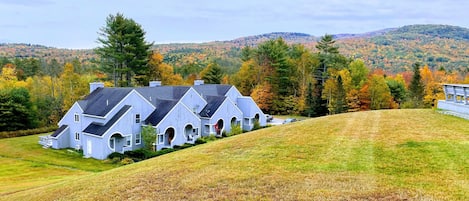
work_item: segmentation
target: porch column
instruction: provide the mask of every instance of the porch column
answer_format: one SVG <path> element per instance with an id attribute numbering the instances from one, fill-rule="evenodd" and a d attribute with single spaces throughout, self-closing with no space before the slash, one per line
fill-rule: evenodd
<path id="1" fill-rule="evenodd" d="M 445 101 L 448 101 L 448 94 L 447 89 L 447 85 L 443 85 L 444 92 L 445 96 Z"/>
<path id="2" fill-rule="evenodd" d="M 465 104 L 468 104 L 467 96 L 467 92 L 466 89 L 468 88 L 464 87 L 463 86 L 464 94 L 464 100 Z"/>
<path id="3" fill-rule="evenodd" d="M 456 87 L 454 86 L 452 86 L 453 90 L 453 100 L 456 104 L 457 100 L 457 98 L 456 95 L 457 97 L 456 92 Z"/>

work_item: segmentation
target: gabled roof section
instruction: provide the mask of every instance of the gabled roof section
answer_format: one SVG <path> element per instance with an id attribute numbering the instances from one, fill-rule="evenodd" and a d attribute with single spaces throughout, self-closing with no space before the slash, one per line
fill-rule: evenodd
<path id="1" fill-rule="evenodd" d="M 159 99 L 157 100 L 156 101 L 156 108 L 148 117 L 145 121 L 146 124 L 150 124 L 154 126 L 158 125 L 163 118 L 167 115 L 178 102 L 179 101 L 173 100 L 163 100 Z"/>
<path id="2" fill-rule="evenodd" d="M 99 136 L 103 136 L 109 128 L 115 124 L 131 107 L 130 105 L 125 105 L 104 125 L 97 123 L 91 123 L 83 132 Z"/>
<path id="3" fill-rule="evenodd" d="M 85 114 L 104 117 L 107 113 L 113 109 L 117 104 L 133 90 L 132 88 L 97 88 L 84 99 L 78 102 Z"/>
<path id="4" fill-rule="evenodd" d="M 135 90 L 139 93 L 156 107 L 158 105 L 158 101 L 156 100 L 177 100 L 181 99 L 184 95 L 190 88 L 189 86 L 159 86 L 155 87 L 147 87 L 135 88 Z"/>
<path id="5" fill-rule="evenodd" d="M 207 104 L 202 110 L 199 114 L 203 117 L 212 117 L 214 113 L 215 113 L 225 100 L 226 98 L 226 96 L 205 96 L 206 101 L 207 99 Z"/>
<path id="6" fill-rule="evenodd" d="M 227 93 L 232 86 L 233 85 L 229 85 L 211 84 L 204 84 L 202 85 L 197 85 L 192 87 L 199 93 L 199 94 L 205 98 L 205 96 L 226 96 Z"/>
<path id="7" fill-rule="evenodd" d="M 64 125 L 60 126 L 53 134 L 51 134 L 52 137 L 56 137 L 62 133 L 64 131 L 65 131 L 66 128 L 68 128 L 68 125 Z"/>

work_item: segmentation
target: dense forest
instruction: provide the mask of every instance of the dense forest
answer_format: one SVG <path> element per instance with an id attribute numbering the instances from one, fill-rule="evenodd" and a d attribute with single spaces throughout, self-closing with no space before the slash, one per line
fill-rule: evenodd
<path id="1" fill-rule="evenodd" d="M 389 29 L 362 34 L 343 34 L 318 37 L 300 33 L 275 33 L 246 37 L 228 41 L 219 41 L 196 44 L 142 44 L 145 52 L 144 57 L 136 61 L 126 52 L 106 54 L 110 51 L 61 49 L 29 44 L 0 44 L 0 64 L 2 68 L 0 76 L 0 131 L 16 130 L 55 125 L 75 101 L 88 95 L 88 82 L 103 81 L 106 86 L 144 86 L 151 80 L 161 80 L 164 85 L 191 85 L 195 79 L 204 79 L 206 83 L 220 83 L 233 84 L 245 95 L 250 95 L 266 113 L 281 114 L 299 114 L 307 116 L 318 116 L 363 110 L 378 109 L 431 107 L 443 96 L 440 83 L 469 83 L 466 75 L 469 71 L 469 30 L 464 28 L 444 25 L 413 25 L 394 29 Z M 123 53 L 119 58 L 127 58 L 118 63 L 108 63 L 109 58 Z M 144 33 L 140 26 L 130 19 L 125 19 L 132 28 Z M 138 69 L 125 66 L 132 62 L 138 62 Z M 121 72 L 117 76 L 109 72 Z M 117 70 L 108 68 L 120 66 Z M 119 82 L 116 77 L 123 78 Z"/>

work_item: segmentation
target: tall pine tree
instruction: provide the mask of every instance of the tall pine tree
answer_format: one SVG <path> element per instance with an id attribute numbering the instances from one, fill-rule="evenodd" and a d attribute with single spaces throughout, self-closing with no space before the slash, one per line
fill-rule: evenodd
<path id="1" fill-rule="evenodd" d="M 102 45 L 94 51 L 100 56 L 104 71 L 112 77 L 115 86 L 132 86 L 132 80 L 135 79 L 139 85 L 144 85 L 145 75 L 149 72 L 147 65 L 150 53 L 150 48 L 153 44 L 145 42 L 145 33 L 141 26 L 131 19 L 124 17 L 123 14 L 118 13 L 115 15 L 109 15 L 106 20 L 106 25 L 100 29 L 98 40 L 98 42 Z"/>
<path id="2" fill-rule="evenodd" d="M 409 100 L 414 108 L 419 108 L 423 106 L 423 102 L 424 92 L 425 87 L 422 81 L 422 78 L 420 74 L 420 64 L 416 62 L 413 66 L 413 76 L 411 82 L 409 86 Z"/>

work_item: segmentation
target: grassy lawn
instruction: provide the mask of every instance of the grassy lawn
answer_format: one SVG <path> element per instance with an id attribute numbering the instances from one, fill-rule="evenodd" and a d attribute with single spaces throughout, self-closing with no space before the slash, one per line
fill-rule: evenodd
<path id="1" fill-rule="evenodd" d="M 0 187 L 0 196 L 23 190 L 34 188 L 75 178 L 80 176 L 94 174 L 94 172 L 98 172 L 111 169 L 118 166 L 111 164 L 105 163 L 101 161 L 92 159 L 85 159 L 77 152 L 70 150 L 65 150 L 44 149 L 38 142 L 38 135 L 4 139 L 0 139 L 0 180 L 2 184 Z"/>
<path id="2" fill-rule="evenodd" d="M 403 200 L 469 200 L 469 121 L 454 117 L 443 115 L 431 110 L 385 110 L 351 113 L 309 119 L 292 124 L 271 127 L 193 147 L 145 161 L 98 173 L 88 177 L 79 177 L 73 180 L 10 194 L 0 199 L 11 200 L 70 200 L 107 200 L 111 199 L 154 200 Z"/>

